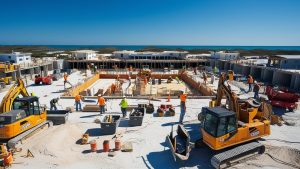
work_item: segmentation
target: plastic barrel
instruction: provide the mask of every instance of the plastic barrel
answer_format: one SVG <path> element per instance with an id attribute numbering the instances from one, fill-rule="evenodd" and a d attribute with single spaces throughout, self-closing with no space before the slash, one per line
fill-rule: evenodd
<path id="1" fill-rule="evenodd" d="M 105 140 L 103 143 L 103 152 L 108 152 L 110 148 L 109 147 L 109 140 Z"/>
<path id="2" fill-rule="evenodd" d="M 121 149 L 121 141 L 117 139 L 115 141 L 115 150 L 118 151 Z"/>
<path id="3" fill-rule="evenodd" d="M 90 142 L 91 150 L 92 152 L 96 152 L 97 150 L 97 142 L 94 140 Z"/>

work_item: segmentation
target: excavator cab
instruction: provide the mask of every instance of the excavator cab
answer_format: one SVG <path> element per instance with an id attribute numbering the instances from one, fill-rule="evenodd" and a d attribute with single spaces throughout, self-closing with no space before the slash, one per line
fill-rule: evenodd
<path id="1" fill-rule="evenodd" d="M 26 116 L 34 115 L 38 115 L 41 114 L 40 106 L 39 105 L 39 101 L 38 97 L 33 96 L 29 96 L 29 97 L 18 98 L 17 97 L 13 103 L 13 105 L 12 109 L 15 110 L 24 110 L 26 114 Z"/>
<path id="2" fill-rule="evenodd" d="M 236 132 L 238 127 L 237 125 L 236 118 L 236 114 L 233 112 L 221 107 L 215 107 L 211 108 L 207 107 L 203 107 L 205 108 L 202 108 L 202 116 L 203 121 L 202 126 L 203 130 L 210 135 L 216 138 L 223 136 L 229 133 L 232 135 Z"/>

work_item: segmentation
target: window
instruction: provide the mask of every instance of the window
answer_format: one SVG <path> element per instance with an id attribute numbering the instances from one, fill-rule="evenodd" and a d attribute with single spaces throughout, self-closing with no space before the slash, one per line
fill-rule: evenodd
<path id="1" fill-rule="evenodd" d="M 13 109 L 16 110 L 24 110 L 27 116 L 31 115 L 30 114 L 28 102 L 24 101 L 16 101 L 18 102 L 14 102 L 13 105 Z"/>
<path id="2" fill-rule="evenodd" d="M 217 132 L 217 136 L 222 136 L 226 134 L 226 130 L 227 130 L 226 124 L 227 118 L 226 117 L 222 117 L 221 119 L 220 117 L 220 122 L 219 123 Z"/>
<path id="3" fill-rule="evenodd" d="M 35 115 L 39 115 L 40 113 L 39 102 L 38 101 L 34 101 L 33 104 L 34 113 Z"/>
<path id="4" fill-rule="evenodd" d="M 227 131 L 228 133 L 236 130 L 237 129 L 236 120 L 236 119 L 233 115 L 232 117 L 228 117 L 228 122 Z"/>
<path id="5" fill-rule="evenodd" d="M 204 130 L 213 136 L 217 135 L 216 134 L 216 130 L 218 121 L 217 117 L 214 116 L 210 114 L 206 114 L 204 124 Z"/>

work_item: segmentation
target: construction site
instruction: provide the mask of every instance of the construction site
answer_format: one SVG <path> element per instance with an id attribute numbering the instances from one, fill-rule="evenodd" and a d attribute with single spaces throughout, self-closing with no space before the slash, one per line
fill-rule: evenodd
<path id="1" fill-rule="evenodd" d="M 292 74 L 289 82 L 277 82 L 277 77 L 273 80 L 266 74 L 276 74 L 276 70 L 259 70 L 255 67 L 248 66 L 245 68 L 237 63 L 203 60 L 182 61 L 174 60 L 161 65 L 159 61 L 151 62 L 136 61 L 114 62 L 100 62 L 70 60 L 63 63 L 42 64 L 38 66 L 21 69 L 17 67 L 12 68 L 7 64 L 1 65 L 4 74 L 1 80 L 3 88 L 0 93 L 1 103 L 0 125 L 1 159 L 3 168 L 21 169 L 28 168 L 169 168 L 300 168 L 300 122 L 298 73 Z M 264 81 L 275 82 L 272 86 Z M 251 90 L 249 84 L 253 85 Z M 287 78 L 282 75 L 282 79 Z"/>

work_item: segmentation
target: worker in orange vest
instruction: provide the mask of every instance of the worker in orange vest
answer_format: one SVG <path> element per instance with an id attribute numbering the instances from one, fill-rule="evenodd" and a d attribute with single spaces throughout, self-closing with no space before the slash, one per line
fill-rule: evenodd
<path id="1" fill-rule="evenodd" d="M 82 111 L 81 106 L 81 102 L 82 96 L 79 94 L 75 96 L 75 99 L 76 111 L 78 111 L 78 108 L 79 106 L 79 110 Z"/>
<path id="2" fill-rule="evenodd" d="M 248 93 L 249 92 L 253 91 L 252 90 L 252 87 L 254 80 L 252 76 L 250 75 L 248 75 L 248 81 L 247 79 L 249 87 Z"/>
<path id="3" fill-rule="evenodd" d="M 179 97 L 180 99 L 180 106 L 181 110 L 179 122 L 180 123 L 182 124 L 183 123 L 183 119 L 185 115 L 186 109 L 186 103 L 187 95 L 188 94 L 184 93 L 184 91 L 181 91 L 181 93 Z"/>
<path id="4" fill-rule="evenodd" d="M 97 104 L 99 104 L 100 111 L 100 115 L 101 114 L 105 113 L 105 107 L 106 103 L 104 98 L 103 98 L 101 94 L 100 95 L 99 93 L 98 98 Z"/>
<path id="5" fill-rule="evenodd" d="M 116 89 L 116 84 L 114 82 L 111 86 L 111 91 L 114 96 Z"/>
<path id="6" fill-rule="evenodd" d="M 64 75 L 64 87 L 66 90 L 66 83 L 67 83 L 72 86 L 72 85 L 68 80 L 68 74 L 66 72 Z"/>

